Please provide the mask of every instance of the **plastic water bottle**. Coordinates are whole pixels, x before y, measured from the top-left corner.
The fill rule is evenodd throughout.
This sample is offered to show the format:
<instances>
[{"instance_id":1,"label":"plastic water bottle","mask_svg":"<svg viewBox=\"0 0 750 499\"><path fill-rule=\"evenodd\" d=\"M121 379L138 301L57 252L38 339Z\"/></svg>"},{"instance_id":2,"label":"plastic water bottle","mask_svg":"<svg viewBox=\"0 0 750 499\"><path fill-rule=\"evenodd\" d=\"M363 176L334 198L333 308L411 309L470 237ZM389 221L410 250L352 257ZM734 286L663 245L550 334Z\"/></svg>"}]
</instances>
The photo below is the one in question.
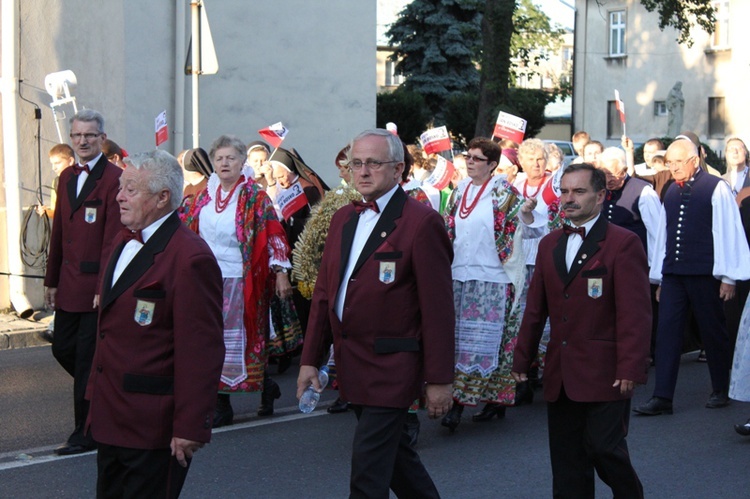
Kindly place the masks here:
<instances>
[{"instance_id":1,"label":"plastic water bottle","mask_svg":"<svg viewBox=\"0 0 750 499\"><path fill-rule=\"evenodd\" d=\"M299 410L303 413L309 413L313 411L320 399L320 394L315 390L311 384L303 393L299 401ZM321 390L325 388L328 382L329 377L328 374L328 365L323 365L318 372L318 379L320 384Z\"/></svg>"}]
</instances>

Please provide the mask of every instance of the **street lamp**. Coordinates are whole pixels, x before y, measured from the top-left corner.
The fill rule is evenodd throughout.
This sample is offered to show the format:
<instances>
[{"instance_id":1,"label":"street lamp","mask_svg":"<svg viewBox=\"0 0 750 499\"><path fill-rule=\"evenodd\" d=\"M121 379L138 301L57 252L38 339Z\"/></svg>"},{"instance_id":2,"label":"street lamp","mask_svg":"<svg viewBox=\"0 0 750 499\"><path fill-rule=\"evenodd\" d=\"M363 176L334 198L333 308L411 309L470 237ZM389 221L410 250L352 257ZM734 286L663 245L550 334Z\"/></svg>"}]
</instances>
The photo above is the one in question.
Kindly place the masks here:
<instances>
[{"instance_id":1,"label":"street lamp","mask_svg":"<svg viewBox=\"0 0 750 499\"><path fill-rule=\"evenodd\" d=\"M71 94L77 85L77 79L73 71L69 70L61 71L47 74L44 82L46 90L53 100L50 104L52 110L57 131L60 143L64 142L60 126L59 121L65 119L64 113L58 117L57 108L67 104L72 104L74 112L77 113L76 98Z\"/></svg>"}]
</instances>

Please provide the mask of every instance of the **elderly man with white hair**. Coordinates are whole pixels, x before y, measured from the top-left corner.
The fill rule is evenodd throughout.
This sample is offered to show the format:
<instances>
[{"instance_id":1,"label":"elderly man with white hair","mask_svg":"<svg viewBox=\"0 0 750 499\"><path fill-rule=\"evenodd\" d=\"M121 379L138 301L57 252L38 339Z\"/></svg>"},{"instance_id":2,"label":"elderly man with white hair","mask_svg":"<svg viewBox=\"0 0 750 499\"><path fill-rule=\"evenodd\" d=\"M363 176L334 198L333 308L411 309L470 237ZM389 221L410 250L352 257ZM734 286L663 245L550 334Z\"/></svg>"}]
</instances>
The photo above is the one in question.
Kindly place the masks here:
<instances>
[{"instance_id":1,"label":"elderly man with white hair","mask_svg":"<svg viewBox=\"0 0 750 499\"><path fill-rule=\"evenodd\" d=\"M638 235L648 256L649 267L652 266L661 204L659 198L652 186L646 181L632 177L627 174L626 152L617 147L609 147L604 150L599 158L598 167L605 172L607 192L603 206L602 213L610 222L632 231Z\"/></svg>"}]
</instances>

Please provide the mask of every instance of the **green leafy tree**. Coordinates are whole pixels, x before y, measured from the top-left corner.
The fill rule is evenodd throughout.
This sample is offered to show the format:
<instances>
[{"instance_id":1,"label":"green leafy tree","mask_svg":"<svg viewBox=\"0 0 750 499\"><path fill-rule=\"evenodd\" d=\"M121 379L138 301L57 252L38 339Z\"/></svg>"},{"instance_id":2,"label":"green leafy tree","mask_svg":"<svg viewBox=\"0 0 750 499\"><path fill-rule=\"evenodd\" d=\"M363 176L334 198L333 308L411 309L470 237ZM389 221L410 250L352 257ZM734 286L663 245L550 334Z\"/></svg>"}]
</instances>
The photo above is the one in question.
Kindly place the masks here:
<instances>
[{"instance_id":1,"label":"green leafy tree","mask_svg":"<svg viewBox=\"0 0 750 499\"><path fill-rule=\"evenodd\" d=\"M479 72L475 64L481 45L480 23L481 19L479 8L482 0L415 0L405 8L386 34L396 49L392 59L397 62L396 71L408 77L403 86L408 90L420 93L434 115L442 117L443 106L451 94L479 90Z\"/></svg>"},{"instance_id":2,"label":"green leafy tree","mask_svg":"<svg viewBox=\"0 0 750 499\"><path fill-rule=\"evenodd\" d=\"M677 30L679 34L677 39L678 43L685 44L690 47L694 44L689 32L696 24L709 33L713 33L715 20L714 0L640 0L641 4L650 12L657 11L659 15L659 26L662 31L669 26ZM601 0L596 3L602 4Z\"/></svg>"}]
</instances>

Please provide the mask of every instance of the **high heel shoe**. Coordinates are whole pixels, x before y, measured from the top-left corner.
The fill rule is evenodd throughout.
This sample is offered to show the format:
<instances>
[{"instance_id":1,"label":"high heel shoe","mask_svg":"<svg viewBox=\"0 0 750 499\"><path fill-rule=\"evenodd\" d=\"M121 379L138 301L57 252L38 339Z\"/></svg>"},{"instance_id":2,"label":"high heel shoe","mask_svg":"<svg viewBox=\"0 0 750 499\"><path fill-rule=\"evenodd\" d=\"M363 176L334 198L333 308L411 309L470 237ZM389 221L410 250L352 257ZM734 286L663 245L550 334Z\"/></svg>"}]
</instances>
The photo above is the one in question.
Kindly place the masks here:
<instances>
[{"instance_id":1,"label":"high heel shoe","mask_svg":"<svg viewBox=\"0 0 750 499\"><path fill-rule=\"evenodd\" d=\"M223 394L219 393L217 397L217 401L215 409L213 424L213 428L217 428L233 424L233 409L230 403L230 396L227 394Z\"/></svg>"},{"instance_id":2,"label":"high heel shoe","mask_svg":"<svg viewBox=\"0 0 750 499\"><path fill-rule=\"evenodd\" d=\"M503 419L505 416L506 406L501 405L497 404L493 404L487 403L480 412L477 413L472 416L472 422L485 422L490 421L493 417L497 416L498 419Z\"/></svg>"},{"instance_id":3,"label":"high heel shoe","mask_svg":"<svg viewBox=\"0 0 750 499\"><path fill-rule=\"evenodd\" d=\"M450 432L453 433L460 423L462 414L464 407L463 405L454 402L454 404L447 414L442 418L441 425L449 428Z\"/></svg>"},{"instance_id":4,"label":"high heel shoe","mask_svg":"<svg viewBox=\"0 0 750 499\"><path fill-rule=\"evenodd\" d=\"M266 378L264 381L264 388L261 397L261 403L257 411L257 416L269 416L274 414L274 401L280 398L281 394L280 387L275 381L270 378Z\"/></svg>"}]
</instances>

